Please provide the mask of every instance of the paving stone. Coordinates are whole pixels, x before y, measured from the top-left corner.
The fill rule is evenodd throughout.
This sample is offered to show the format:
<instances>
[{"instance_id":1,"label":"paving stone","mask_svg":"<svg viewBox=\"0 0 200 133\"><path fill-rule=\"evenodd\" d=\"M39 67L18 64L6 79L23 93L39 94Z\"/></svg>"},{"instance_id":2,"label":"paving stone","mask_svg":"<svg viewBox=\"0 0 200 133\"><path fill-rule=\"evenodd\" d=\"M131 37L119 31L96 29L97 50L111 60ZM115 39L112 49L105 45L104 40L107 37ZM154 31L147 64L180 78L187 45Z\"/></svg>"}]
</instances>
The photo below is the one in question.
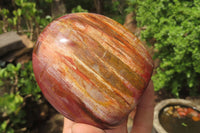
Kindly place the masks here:
<instances>
[{"instance_id":1,"label":"paving stone","mask_svg":"<svg viewBox=\"0 0 200 133\"><path fill-rule=\"evenodd\" d=\"M0 56L2 56L9 52L13 52L11 51L19 49L21 48L24 48L25 46L22 42L22 40L18 34L16 32L12 31L11 32L7 32L7 33L0 34Z\"/></svg>"}]
</instances>

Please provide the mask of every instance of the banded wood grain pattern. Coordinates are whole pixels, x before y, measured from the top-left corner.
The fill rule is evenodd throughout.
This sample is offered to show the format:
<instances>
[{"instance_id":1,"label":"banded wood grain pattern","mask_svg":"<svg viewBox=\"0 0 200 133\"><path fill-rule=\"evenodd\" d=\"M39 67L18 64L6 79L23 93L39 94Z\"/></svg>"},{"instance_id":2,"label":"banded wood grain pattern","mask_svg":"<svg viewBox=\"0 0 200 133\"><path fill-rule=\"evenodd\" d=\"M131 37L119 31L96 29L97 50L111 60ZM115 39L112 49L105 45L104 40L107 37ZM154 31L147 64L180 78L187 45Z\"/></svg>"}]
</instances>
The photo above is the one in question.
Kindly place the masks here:
<instances>
[{"instance_id":1,"label":"banded wood grain pattern","mask_svg":"<svg viewBox=\"0 0 200 133\"><path fill-rule=\"evenodd\" d=\"M44 95L51 104L61 113L65 116L77 122L82 122L103 128L111 128L123 121L128 114L136 105L144 89L147 85L150 79L153 67L152 59L145 48L137 38L122 26L118 23L106 17L100 15L88 13L79 13L75 14L68 14L54 21L46 27L39 37L34 49L33 56L33 66L36 79Z\"/></svg>"}]
</instances>

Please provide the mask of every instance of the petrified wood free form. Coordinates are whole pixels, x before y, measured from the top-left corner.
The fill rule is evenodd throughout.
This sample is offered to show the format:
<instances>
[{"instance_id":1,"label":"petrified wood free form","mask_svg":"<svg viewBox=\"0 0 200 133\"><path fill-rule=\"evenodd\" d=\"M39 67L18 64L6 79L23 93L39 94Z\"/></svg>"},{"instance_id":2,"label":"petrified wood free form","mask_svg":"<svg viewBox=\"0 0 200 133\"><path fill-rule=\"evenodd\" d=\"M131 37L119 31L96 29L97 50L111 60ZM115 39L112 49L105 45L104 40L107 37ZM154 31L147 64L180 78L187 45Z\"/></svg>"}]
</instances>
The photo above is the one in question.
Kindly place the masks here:
<instances>
[{"instance_id":1,"label":"petrified wood free form","mask_svg":"<svg viewBox=\"0 0 200 133\"><path fill-rule=\"evenodd\" d=\"M74 121L90 124L104 129L111 128L121 123L134 108L137 104L140 97L148 84L152 73L153 65L153 61L145 48L139 40L131 33L120 24L111 19L101 15L89 13L77 13L75 14L69 14L59 18L48 25L40 35L36 43L33 53L33 67L37 82L46 98L58 111L66 117Z\"/></svg>"}]
</instances>

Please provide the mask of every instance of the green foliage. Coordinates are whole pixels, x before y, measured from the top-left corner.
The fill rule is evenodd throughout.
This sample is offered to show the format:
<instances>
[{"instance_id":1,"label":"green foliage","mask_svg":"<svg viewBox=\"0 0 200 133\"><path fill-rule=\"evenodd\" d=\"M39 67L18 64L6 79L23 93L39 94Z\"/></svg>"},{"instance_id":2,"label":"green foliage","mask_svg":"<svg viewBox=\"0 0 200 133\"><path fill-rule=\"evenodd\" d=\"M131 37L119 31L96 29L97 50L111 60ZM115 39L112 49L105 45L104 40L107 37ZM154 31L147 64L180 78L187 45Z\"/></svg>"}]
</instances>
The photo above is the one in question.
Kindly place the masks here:
<instances>
[{"instance_id":1,"label":"green foliage","mask_svg":"<svg viewBox=\"0 0 200 133\"><path fill-rule=\"evenodd\" d=\"M35 80L32 67L32 62L29 62L22 65L21 64L17 64L16 66L12 64L8 64L5 68L0 68L0 92L3 92L3 94L0 93L1 97L0 98L0 119L4 121L0 124L0 132L4 133L5 132L11 132L11 133L17 130L21 132L24 130L23 126L25 126L26 120L25 118L26 114L24 108L26 105L26 98L31 97L36 101L41 97L41 92Z\"/></svg>"},{"instance_id":2,"label":"green foliage","mask_svg":"<svg viewBox=\"0 0 200 133\"><path fill-rule=\"evenodd\" d=\"M36 16L36 21L39 25L40 28L43 29L52 21L53 21L53 19L50 15L46 15L48 16L45 16L45 18L41 18L40 16Z\"/></svg>"},{"instance_id":3,"label":"green foliage","mask_svg":"<svg viewBox=\"0 0 200 133\"><path fill-rule=\"evenodd\" d=\"M12 29L14 29L21 33L22 32L26 31L26 32L30 37L30 39L32 39L35 33L36 37L42 29L48 24L52 21L52 19L50 15L44 12L44 10L46 11L47 10L46 7L49 7L52 1L53 0L44 0L40 1L34 0L14 0L12 4L14 9L11 9L13 10L2 8L4 9L0 9L0 16L2 16L3 20L0 20L0 25L2 25L3 29L0 29L0 33L9 31ZM48 12L49 13L50 13L50 8Z\"/></svg>"},{"instance_id":4,"label":"green foliage","mask_svg":"<svg viewBox=\"0 0 200 133\"><path fill-rule=\"evenodd\" d=\"M10 13L8 9L3 8L2 10L0 7L0 15L2 18L2 20L0 20L0 27L3 27L1 28L0 29L0 33L7 32L5 31L10 31L10 26L8 25L10 25L12 21L9 17L9 13Z\"/></svg>"},{"instance_id":5,"label":"green foliage","mask_svg":"<svg viewBox=\"0 0 200 133\"><path fill-rule=\"evenodd\" d=\"M0 96L0 111L6 113L6 115L8 115L14 112L17 114L19 110L20 106L23 102L23 98L18 94L16 94L16 95L12 93L10 94L6 94L8 93L4 94L1 98Z\"/></svg>"},{"instance_id":6,"label":"green foliage","mask_svg":"<svg viewBox=\"0 0 200 133\"><path fill-rule=\"evenodd\" d=\"M52 3L52 0L45 0L45 2L50 3Z\"/></svg>"},{"instance_id":7,"label":"green foliage","mask_svg":"<svg viewBox=\"0 0 200 133\"><path fill-rule=\"evenodd\" d=\"M0 27L4 27L0 29L0 33L7 32L12 30L16 30L18 33L27 34L31 40L35 40L38 36L41 31L53 20L51 16L51 5L53 1L51 0L13 0L12 3L6 2L6 0L2 0L8 5L6 6L2 5L3 9L0 8L0 17L4 19L0 21ZM126 0L116 0L108 1L104 0L100 3L94 1L96 0L76 0L78 1L71 0L67 0L69 1L64 1L65 6L67 10L67 13L86 12L95 12L97 7L101 7L101 13L117 21L122 24L123 24L126 13L124 10L125 9L127 5ZM129 0L131 4L133 0Z\"/></svg>"},{"instance_id":8,"label":"green foliage","mask_svg":"<svg viewBox=\"0 0 200 133\"><path fill-rule=\"evenodd\" d=\"M25 26L27 30L28 30L30 34L28 34L32 40L32 38L34 33L34 29L38 29L39 31L45 27L52 21L52 18L48 15L47 14L44 18L40 16L44 16L44 13L42 9L38 9L37 4L36 6L36 1L24 0L16 0L15 3L18 7L18 9L13 11L14 17L18 21L18 25L21 25L21 19L24 19L26 24ZM47 5L51 3L53 1L49 0L45 0L46 4ZM20 12L20 17L19 15L15 15L15 12L19 14ZM39 4L43 4L45 3L41 3ZM35 33L38 34L40 33ZM15 26L15 23L14 24Z\"/></svg>"},{"instance_id":9,"label":"green foliage","mask_svg":"<svg viewBox=\"0 0 200 133\"><path fill-rule=\"evenodd\" d=\"M120 5L120 2L116 0L117 1L113 1L112 4L112 9L114 12L118 12L118 9Z\"/></svg>"},{"instance_id":10,"label":"green foliage","mask_svg":"<svg viewBox=\"0 0 200 133\"><path fill-rule=\"evenodd\" d=\"M10 93L12 94L4 94L3 97L0 97L0 112L2 113L4 121L0 125L0 132L12 132L14 133L14 129L18 127L20 125L25 123L26 122L24 118L25 116L25 112L21 109L22 107L23 101L23 97L18 94L14 94Z\"/></svg>"},{"instance_id":11,"label":"green foliage","mask_svg":"<svg viewBox=\"0 0 200 133\"><path fill-rule=\"evenodd\" d=\"M72 9L72 13L84 12L88 12L88 10L84 9L79 5L78 6Z\"/></svg>"},{"instance_id":12,"label":"green foliage","mask_svg":"<svg viewBox=\"0 0 200 133\"><path fill-rule=\"evenodd\" d=\"M34 75L32 66L32 62L31 62L24 64L23 68L25 68L20 72L18 86L16 87L21 88L20 90L20 94L23 96L30 95L30 94L34 96L36 99L36 100L40 98L41 97L40 92L41 92L40 89L35 80L35 76Z\"/></svg>"},{"instance_id":13,"label":"green foliage","mask_svg":"<svg viewBox=\"0 0 200 133\"><path fill-rule=\"evenodd\" d=\"M65 2L65 6L67 10L67 12L70 12L68 13L72 12L72 10L78 6L81 6L82 9L86 9L89 13L90 12L93 10L94 6L93 7L94 3L94 0L75 0L77 1L73 0L68 0Z\"/></svg>"},{"instance_id":14,"label":"green foliage","mask_svg":"<svg viewBox=\"0 0 200 133\"><path fill-rule=\"evenodd\" d=\"M131 12L135 12L136 10L137 0L127 0L127 4L128 6L125 10L125 12L130 13Z\"/></svg>"},{"instance_id":15,"label":"green foliage","mask_svg":"<svg viewBox=\"0 0 200 133\"><path fill-rule=\"evenodd\" d=\"M7 19L8 18L9 10L4 8L2 9L0 9L0 14L3 19Z\"/></svg>"},{"instance_id":16,"label":"green foliage","mask_svg":"<svg viewBox=\"0 0 200 133\"><path fill-rule=\"evenodd\" d=\"M145 26L146 30L142 32L141 36L149 42L150 42L152 38L156 39L156 43L154 45L156 51L159 51L154 55L160 59L160 65L156 71L156 75L152 78L154 82L155 90L159 90L165 88L169 90L173 94L178 97L180 92L188 90L191 95L195 95L199 86L200 72L200 35L200 0L193 0L189 1L185 0L143 0L141 1L137 1L137 21L140 26Z\"/></svg>"},{"instance_id":17,"label":"green foliage","mask_svg":"<svg viewBox=\"0 0 200 133\"><path fill-rule=\"evenodd\" d=\"M111 1L104 1L104 15L108 16L109 17L122 24L124 23L124 21L126 14L125 10L127 5L125 1L126 0L113 0Z\"/></svg>"}]
</instances>

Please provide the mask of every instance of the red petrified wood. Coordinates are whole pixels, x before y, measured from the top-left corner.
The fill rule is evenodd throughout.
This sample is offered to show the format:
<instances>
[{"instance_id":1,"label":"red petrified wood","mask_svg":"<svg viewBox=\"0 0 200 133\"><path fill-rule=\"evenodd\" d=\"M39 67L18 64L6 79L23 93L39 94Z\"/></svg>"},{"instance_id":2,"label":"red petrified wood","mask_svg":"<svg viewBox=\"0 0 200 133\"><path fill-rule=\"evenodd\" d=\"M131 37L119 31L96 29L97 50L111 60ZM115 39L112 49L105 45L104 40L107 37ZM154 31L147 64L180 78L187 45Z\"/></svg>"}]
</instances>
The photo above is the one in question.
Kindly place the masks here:
<instances>
[{"instance_id":1,"label":"red petrified wood","mask_svg":"<svg viewBox=\"0 0 200 133\"><path fill-rule=\"evenodd\" d=\"M137 104L139 99L148 83L152 74L153 64L152 60L146 49L138 39L120 24L104 16L90 13L77 13L75 14L69 14L59 18L48 25L40 35L36 43L33 53L33 66L36 79L45 97L58 111L66 117L74 121L90 124L104 129L113 127L121 123L134 108Z\"/></svg>"}]
</instances>

